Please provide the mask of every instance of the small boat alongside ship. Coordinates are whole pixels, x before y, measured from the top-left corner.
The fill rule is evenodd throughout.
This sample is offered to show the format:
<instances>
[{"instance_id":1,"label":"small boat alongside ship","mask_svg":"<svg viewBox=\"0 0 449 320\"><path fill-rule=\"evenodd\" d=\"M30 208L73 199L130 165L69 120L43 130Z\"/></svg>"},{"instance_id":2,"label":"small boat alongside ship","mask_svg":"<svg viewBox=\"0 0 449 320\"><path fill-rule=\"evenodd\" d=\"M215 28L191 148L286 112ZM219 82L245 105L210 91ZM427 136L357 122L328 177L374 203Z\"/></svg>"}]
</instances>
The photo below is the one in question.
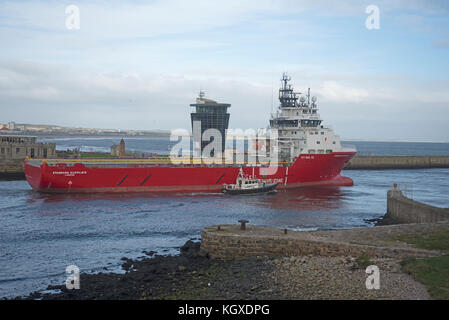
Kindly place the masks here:
<instances>
[{"instance_id":1,"label":"small boat alongside ship","mask_svg":"<svg viewBox=\"0 0 449 320\"><path fill-rule=\"evenodd\" d=\"M275 192L275 189L278 183L268 181L251 177L245 175L241 169L239 175L237 179L235 184L225 184L223 187L222 192L226 194L233 195L244 195L266 193Z\"/></svg>"}]
</instances>

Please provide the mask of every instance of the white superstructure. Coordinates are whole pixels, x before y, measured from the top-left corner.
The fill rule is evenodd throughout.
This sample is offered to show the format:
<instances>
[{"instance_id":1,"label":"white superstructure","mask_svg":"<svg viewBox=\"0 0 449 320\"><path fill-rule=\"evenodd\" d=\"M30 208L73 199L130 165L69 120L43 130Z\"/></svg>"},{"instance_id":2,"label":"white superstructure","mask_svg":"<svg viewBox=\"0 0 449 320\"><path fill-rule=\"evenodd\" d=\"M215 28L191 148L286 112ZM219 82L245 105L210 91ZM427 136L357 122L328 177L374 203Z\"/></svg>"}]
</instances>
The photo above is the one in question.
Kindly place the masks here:
<instances>
[{"instance_id":1,"label":"white superstructure","mask_svg":"<svg viewBox=\"0 0 449 320\"><path fill-rule=\"evenodd\" d=\"M310 97L310 88L306 96L301 96L300 92L294 92L292 85L288 84L291 79L285 72L281 80L282 84L279 93L280 104L277 112L271 114L270 124L270 128L278 130L278 137L280 157L284 159L293 159L302 154L329 154L343 151L340 141L340 137L334 134L332 128L322 126L322 121L318 113L316 97Z\"/></svg>"}]
</instances>

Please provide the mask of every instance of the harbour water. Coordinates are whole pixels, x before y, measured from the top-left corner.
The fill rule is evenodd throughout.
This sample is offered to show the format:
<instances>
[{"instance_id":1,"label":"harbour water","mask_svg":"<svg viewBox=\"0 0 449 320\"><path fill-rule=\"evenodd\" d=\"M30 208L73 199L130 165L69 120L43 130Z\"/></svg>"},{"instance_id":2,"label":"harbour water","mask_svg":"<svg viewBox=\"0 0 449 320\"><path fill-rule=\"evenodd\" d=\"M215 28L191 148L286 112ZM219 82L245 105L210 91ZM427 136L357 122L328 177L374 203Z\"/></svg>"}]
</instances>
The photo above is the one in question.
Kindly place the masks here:
<instances>
[{"instance_id":1,"label":"harbour water","mask_svg":"<svg viewBox=\"0 0 449 320\"><path fill-rule=\"evenodd\" d=\"M64 283L67 265L77 265L82 272L120 272L121 257L137 258L145 255L141 252L153 250L161 254L175 254L183 243L190 238L199 238L203 227L207 225L236 223L241 218L249 220L251 224L291 228L297 230L323 230L369 226L373 225L370 219L380 218L386 212L386 193L393 183L398 183L405 188L410 197L436 206L449 207L449 169L363 171L359 170L343 171L343 175L351 177L356 184L351 187L317 187L283 191L268 195L230 197L225 195L201 193L175 194L142 194L110 195L102 194L80 195L44 195L33 192L26 181L0 181L0 297L11 297L45 289L48 285ZM375 155L440 155L449 154L449 144L349 142L360 150ZM118 142L121 138L81 139L68 138L56 141L59 148L65 149L69 146L82 146L87 151L108 151L110 145ZM128 148L141 151L165 153L168 148L168 138L138 139L125 139Z\"/></svg>"}]
</instances>

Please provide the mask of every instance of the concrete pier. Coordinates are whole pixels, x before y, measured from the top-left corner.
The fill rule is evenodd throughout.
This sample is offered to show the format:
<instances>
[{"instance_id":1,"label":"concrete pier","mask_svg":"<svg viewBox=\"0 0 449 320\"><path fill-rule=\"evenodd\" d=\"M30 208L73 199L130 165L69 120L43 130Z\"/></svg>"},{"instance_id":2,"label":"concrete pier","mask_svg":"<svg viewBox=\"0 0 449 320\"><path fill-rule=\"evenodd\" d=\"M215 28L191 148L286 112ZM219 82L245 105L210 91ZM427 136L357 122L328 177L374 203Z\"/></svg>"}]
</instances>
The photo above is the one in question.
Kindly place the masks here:
<instances>
[{"instance_id":1,"label":"concrete pier","mask_svg":"<svg viewBox=\"0 0 449 320\"><path fill-rule=\"evenodd\" d=\"M356 156L343 168L346 170L368 170L391 169L410 169L433 168L449 168L449 156Z\"/></svg>"},{"instance_id":2,"label":"concrete pier","mask_svg":"<svg viewBox=\"0 0 449 320\"><path fill-rule=\"evenodd\" d=\"M442 208L428 205L411 199L404 196L402 192L395 185L394 188L387 193L387 212L386 217L398 223L433 223L443 221L449 221L449 208Z\"/></svg>"},{"instance_id":3,"label":"concrete pier","mask_svg":"<svg viewBox=\"0 0 449 320\"><path fill-rule=\"evenodd\" d=\"M314 231L310 232L289 230L258 226L248 226L242 231L239 225L208 226L202 230L201 250L212 258L223 259L240 259L250 256L304 256L308 255L334 257L349 256L356 257L366 254L372 257L382 258L427 257L442 254L433 250L416 249L407 244L396 241L391 241L392 237L403 234L409 234L415 232L436 232L448 229L449 221L443 223L431 224L407 224L329 231Z\"/></svg>"}]
</instances>

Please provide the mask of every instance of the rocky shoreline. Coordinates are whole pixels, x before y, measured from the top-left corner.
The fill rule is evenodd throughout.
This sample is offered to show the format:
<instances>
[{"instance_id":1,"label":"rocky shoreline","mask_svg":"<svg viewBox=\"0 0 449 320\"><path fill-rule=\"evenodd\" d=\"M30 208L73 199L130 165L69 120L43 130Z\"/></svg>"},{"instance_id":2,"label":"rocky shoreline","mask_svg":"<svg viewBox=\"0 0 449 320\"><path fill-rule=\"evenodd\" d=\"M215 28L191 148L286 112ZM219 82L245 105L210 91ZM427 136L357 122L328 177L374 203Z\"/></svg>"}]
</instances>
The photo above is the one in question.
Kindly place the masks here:
<instances>
[{"instance_id":1,"label":"rocky shoreline","mask_svg":"<svg viewBox=\"0 0 449 320\"><path fill-rule=\"evenodd\" d=\"M374 262L382 269L382 285L380 290L367 290L365 284L366 278L365 267L359 264L354 257L329 257L311 256L289 257L252 257L235 260L225 260L211 259L200 250L200 243L189 240L180 250L180 254L173 256L161 256L147 251L148 258L140 260L123 259L122 269L127 270L125 274L104 273L80 275L80 290L68 290L64 286L49 286L46 290L57 290L61 292L55 294L35 292L26 297L20 297L16 299L45 300L120 300L124 299L139 300L143 299L160 300L193 300L202 299L252 300L309 299L430 299L425 287L401 271L398 262L391 259L378 259Z\"/></svg>"},{"instance_id":2,"label":"rocky shoreline","mask_svg":"<svg viewBox=\"0 0 449 320\"><path fill-rule=\"evenodd\" d=\"M80 289L68 290L65 285L49 286L46 291L34 292L27 296L15 298L22 300L203 300L285 300L300 299L331 300L335 299L356 300L376 299L395 300L426 300L431 298L425 286L403 271L399 251L426 253L429 257L444 254L438 246L425 250L413 247L402 237L413 235L414 240L421 234L427 239L432 235L444 242L442 235L449 230L449 222L438 223L400 224L342 230L305 232L297 235L304 237L326 242L330 241L349 245L372 246L385 249L390 247L397 251L397 255L359 256L350 256L350 251L344 249L340 255L326 255L325 251L315 254L291 255L246 256L225 260L210 257L206 250L201 250L201 242L196 239L189 240L181 247L178 255L160 255L153 251L143 251L146 258L134 260L122 257L124 274L110 273L87 274L80 273ZM366 288L366 267L373 264L380 268L380 290L370 290ZM255 229L263 232L264 228L250 226L245 234L254 236ZM222 233L231 235L232 231L222 227ZM243 243L238 246L248 249L248 243ZM266 228L270 232L277 232Z\"/></svg>"},{"instance_id":3,"label":"rocky shoreline","mask_svg":"<svg viewBox=\"0 0 449 320\"><path fill-rule=\"evenodd\" d=\"M140 260L123 259L122 269L127 270L125 274L106 273L92 274L80 273L80 290L67 290L65 285L55 286L49 286L46 290L57 290L61 292L54 294L35 292L25 297L19 297L15 299L50 300L90 300L129 299L133 300L148 299L187 299L191 300L202 299L280 299L284 298L282 292L275 292L270 289L265 277L274 268L270 265L265 263L267 259L257 258L238 261L229 261L213 260L200 251L200 243L189 240L180 249L180 254L171 256L158 255L153 252L146 253L151 257Z\"/></svg>"}]
</instances>

